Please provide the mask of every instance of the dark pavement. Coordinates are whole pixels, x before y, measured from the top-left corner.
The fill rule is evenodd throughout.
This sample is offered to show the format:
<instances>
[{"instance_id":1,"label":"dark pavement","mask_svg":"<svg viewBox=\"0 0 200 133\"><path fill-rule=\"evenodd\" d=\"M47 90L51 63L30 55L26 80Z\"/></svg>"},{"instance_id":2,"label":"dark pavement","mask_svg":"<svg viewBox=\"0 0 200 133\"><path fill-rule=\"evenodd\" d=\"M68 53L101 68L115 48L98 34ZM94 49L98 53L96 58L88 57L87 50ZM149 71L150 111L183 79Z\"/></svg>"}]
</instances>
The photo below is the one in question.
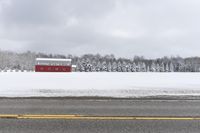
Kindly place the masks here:
<instances>
[{"instance_id":1,"label":"dark pavement","mask_svg":"<svg viewBox=\"0 0 200 133\"><path fill-rule=\"evenodd\" d=\"M199 117L200 115L200 100L110 100L101 100L87 99L83 100L73 99L0 99L0 114L59 114L68 114L66 115L75 114L79 115L102 116L155 116L186 117L184 116ZM0 133L67 133L113 133L134 133L132 132L141 133L200 133L200 120L81 120L49 119L0 119Z\"/></svg>"}]
</instances>

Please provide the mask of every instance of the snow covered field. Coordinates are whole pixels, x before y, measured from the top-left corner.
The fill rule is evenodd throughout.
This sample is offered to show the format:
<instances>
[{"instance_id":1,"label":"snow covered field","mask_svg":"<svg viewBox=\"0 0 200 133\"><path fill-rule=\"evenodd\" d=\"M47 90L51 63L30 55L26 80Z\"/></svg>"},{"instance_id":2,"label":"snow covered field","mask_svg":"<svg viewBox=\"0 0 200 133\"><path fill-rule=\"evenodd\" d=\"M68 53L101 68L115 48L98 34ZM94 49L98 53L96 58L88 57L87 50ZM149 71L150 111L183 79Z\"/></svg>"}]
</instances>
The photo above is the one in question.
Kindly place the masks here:
<instances>
[{"instance_id":1,"label":"snow covered field","mask_svg":"<svg viewBox=\"0 0 200 133\"><path fill-rule=\"evenodd\" d=\"M112 97L133 97L154 96L165 95L169 96L186 95L191 95L200 96L200 73L81 73L77 72L71 73L36 73L32 72L30 73L4 72L0 72L0 97L32 97L37 96L41 97L66 96L89 96Z\"/></svg>"}]
</instances>

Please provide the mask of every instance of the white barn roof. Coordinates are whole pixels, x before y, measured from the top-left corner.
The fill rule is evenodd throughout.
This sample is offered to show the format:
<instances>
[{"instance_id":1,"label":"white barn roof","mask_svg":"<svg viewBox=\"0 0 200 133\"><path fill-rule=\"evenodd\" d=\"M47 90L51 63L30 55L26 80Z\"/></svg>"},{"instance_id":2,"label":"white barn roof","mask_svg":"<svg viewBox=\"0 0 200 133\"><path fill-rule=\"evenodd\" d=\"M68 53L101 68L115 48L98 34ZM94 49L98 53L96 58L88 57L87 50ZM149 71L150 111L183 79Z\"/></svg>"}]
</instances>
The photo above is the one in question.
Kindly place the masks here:
<instances>
[{"instance_id":1,"label":"white barn roof","mask_svg":"<svg viewBox=\"0 0 200 133\"><path fill-rule=\"evenodd\" d=\"M36 61L62 61L71 62L73 60L69 59L65 59L51 58L36 58Z\"/></svg>"}]
</instances>

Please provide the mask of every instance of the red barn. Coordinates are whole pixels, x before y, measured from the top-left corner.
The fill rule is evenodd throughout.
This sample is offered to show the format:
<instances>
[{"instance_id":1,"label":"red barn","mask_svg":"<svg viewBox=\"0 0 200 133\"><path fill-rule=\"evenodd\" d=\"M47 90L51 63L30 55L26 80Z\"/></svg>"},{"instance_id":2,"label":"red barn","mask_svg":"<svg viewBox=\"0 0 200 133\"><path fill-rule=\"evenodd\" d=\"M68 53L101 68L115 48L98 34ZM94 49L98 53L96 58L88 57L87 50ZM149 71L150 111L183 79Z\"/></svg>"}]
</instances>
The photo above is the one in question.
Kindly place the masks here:
<instances>
[{"instance_id":1,"label":"red barn","mask_svg":"<svg viewBox=\"0 0 200 133\"><path fill-rule=\"evenodd\" d=\"M63 59L47 58L37 58L36 61L35 68L35 72L72 72L72 68L71 59Z\"/></svg>"}]
</instances>

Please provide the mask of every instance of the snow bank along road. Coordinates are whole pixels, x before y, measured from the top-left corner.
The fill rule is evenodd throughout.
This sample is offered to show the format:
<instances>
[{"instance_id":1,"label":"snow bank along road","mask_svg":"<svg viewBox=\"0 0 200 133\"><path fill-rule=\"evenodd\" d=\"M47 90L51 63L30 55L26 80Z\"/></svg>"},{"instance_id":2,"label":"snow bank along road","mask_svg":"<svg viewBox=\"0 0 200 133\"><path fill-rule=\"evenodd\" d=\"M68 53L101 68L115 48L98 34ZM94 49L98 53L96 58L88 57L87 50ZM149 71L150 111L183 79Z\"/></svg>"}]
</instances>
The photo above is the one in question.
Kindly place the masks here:
<instances>
[{"instance_id":1,"label":"snow bank along road","mask_svg":"<svg viewBox=\"0 0 200 133\"><path fill-rule=\"evenodd\" d=\"M163 95L170 96L200 96L200 73L80 73L78 72L70 73L10 73L2 72L4 73L0 73L0 97L50 97L85 96L114 97L127 98L155 96L159 96Z\"/></svg>"}]
</instances>

